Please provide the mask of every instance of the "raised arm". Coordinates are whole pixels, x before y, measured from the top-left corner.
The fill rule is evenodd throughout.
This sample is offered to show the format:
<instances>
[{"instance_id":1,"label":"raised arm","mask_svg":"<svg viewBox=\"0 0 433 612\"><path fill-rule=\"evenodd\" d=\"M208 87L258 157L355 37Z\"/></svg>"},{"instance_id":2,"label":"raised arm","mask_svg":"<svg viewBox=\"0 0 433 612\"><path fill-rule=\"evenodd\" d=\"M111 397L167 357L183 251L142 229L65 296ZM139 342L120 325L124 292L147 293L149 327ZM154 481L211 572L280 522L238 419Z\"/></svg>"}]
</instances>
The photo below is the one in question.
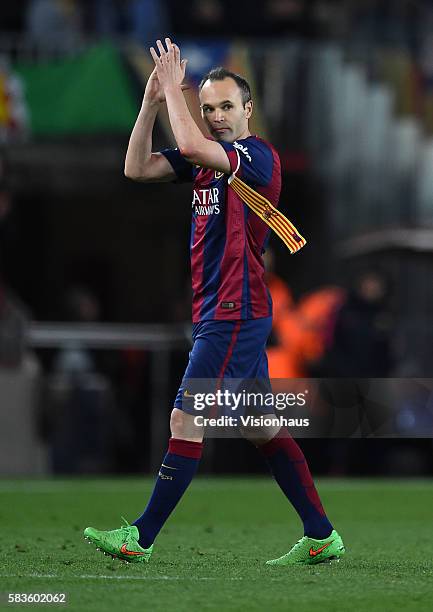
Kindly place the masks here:
<instances>
[{"instance_id":1,"label":"raised arm","mask_svg":"<svg viewBox=\"0 0 433 612\"><path fill-rule=\"evenodd\" d=\"M155 68L147 83L140 111L131 134L126 155L124 171L126 177L136 181L145 182L167 182L175 179L176 175L171 165L163 154L152 152L152 134L157 114L161 104L165 99L164 94L158 80Z\"/></svg>"},{"instance_id":2,"label":"raised arm","mask_svg":"<svg viewBox=\"0 0 433 612\"><path fill-rule=\"evenodd\" d=\"M171 127L180 152L184 158L192 163L202 167L214 169L226 173L230 173L230 164L224 149L216 142L206 139L201 132L190 113L183 94L181 85L183 78L185 66L185 60L180 60L180 51L177 45L173 44L170 39L166 37L165 42L168 50L166 50L159 39L157 43L159 57L153 46L150 50L155 63L158 79L166 99Z\"/></svg>"}]
</instances>

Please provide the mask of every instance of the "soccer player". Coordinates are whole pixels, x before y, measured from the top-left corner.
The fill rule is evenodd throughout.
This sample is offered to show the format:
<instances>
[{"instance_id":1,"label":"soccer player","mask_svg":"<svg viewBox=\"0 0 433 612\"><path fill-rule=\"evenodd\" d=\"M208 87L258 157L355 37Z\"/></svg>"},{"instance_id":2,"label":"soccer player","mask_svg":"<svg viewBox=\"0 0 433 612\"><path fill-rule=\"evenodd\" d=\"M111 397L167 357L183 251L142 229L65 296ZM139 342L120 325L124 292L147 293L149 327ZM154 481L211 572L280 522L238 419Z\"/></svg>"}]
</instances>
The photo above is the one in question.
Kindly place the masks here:
<instances>
[{"instance_id":1,"label":"soccer player","mask_svg":"<svg viewBox=\"0 0 433 612\"><path fill-rule=\"evenodd\" d=\"M270 144L250 134L248 125L253 109L249 85L243 78L222 68L211 70L199 85L201 112L212 139L205 138L191 116L182 92L187 60L181 60L179 48L166 37L165 46L158 39L157 50L150 48L156 66L148 81L141 109L131 135L125 162L125 173L130 179L146 182L171 181L193 181L191 249L193 300L193 345L188 365L171 413L171 436L151 497L142 515L132 524L110 531L101 531L88 526L84 535L106 554L133 562L149 561L155 538L176 506L195 475L203 449L203 428L197 426L184 398L190 396L184 382L190 379L269 379L265 347L272 325L272 305L264 279L263 254L270 230L263 220L251 210L228 185L228 177L234 173L277 207L281 186L281 174L278 154ZM305 535L282 557L266 562L271 565L311 564L338 558L345 553L343 542L325 514L302 451L286 430L268 426L259 431L244 428L242 433L255 444L266 460L277 483L302 520ZM178 148L152 153L152 131L160 104L166 101L171 126Z\"/></svg>"}]
</instances>

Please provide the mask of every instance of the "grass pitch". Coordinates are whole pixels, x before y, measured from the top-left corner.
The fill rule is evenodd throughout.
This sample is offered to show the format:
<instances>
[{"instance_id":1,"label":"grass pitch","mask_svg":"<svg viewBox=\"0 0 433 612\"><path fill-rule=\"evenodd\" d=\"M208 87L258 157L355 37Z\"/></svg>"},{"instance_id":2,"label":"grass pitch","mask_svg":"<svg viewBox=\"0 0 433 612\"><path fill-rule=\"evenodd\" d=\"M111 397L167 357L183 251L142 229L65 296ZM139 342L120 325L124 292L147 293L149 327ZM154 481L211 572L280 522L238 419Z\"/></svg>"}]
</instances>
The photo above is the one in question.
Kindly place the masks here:
<instances>
[{"instance_id":1,"label":"grass pitch","mask_svg":"<svg viewBox=\"0 0 433 612\"><path fill-rule=\"evenodd\" d=\"M131 610L149 611L280 611L343 610L360 611L431 610L433 595L433 540L432 536L433 481L413 481L321 480L318 487L329 515L344 540L348 552L341 562L323 566L284 568L266 566L263 562L286 552L302 534L296 515L271 479L196 479L157 540L154 556L148 565L129 565L109 560L83 541L82 530L89 525L110 529L119 526L121 513L132 521L142 510L152 485L152 480L122 478L101 480L0 481L0 516L2 531L0 554L0 609L23 609L21 604L6 605L6 593L67 593L67 606L28 604L24 607L90 611Z\"/></svg>"}]
</instances>

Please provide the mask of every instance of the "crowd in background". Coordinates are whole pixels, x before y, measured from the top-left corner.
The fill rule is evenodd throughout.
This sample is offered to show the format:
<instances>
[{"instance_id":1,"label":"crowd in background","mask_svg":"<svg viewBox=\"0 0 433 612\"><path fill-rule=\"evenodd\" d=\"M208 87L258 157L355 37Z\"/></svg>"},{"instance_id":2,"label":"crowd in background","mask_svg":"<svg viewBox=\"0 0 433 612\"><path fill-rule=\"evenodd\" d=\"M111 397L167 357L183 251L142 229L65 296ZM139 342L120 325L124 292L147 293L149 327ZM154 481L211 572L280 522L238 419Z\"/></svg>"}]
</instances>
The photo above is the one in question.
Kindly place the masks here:
<instances>
[{"instance_id":1,"label":"crowd in background","mask_svg":"<svg viewBox=\"0 0 433 612\"><path fill-rule=\"evenodd\" d=\"M126 35L146 44L165 33L174 31L181 36L263 36L292 33L309 36L321 36L329 34L343 35L350 32L367 42L378 40L391 43L404 41L413 49L418 48L420 32L428 29L431 22L433 9L429 0L275 0L256 2L249 0L239 0L234 3L227 0L193 0L187 4L172 0L30 0L26 2L4 3L0 10L2 30L16 32L25 31L49 45L49 37L56 37L60 41L63 37L65 45L80 36L93 35Z\"/></svg>"},{"instance_id":2,"label":"crowd in background","mask_svg":"<svg viewBox=\"0 0 433 612\"><path fill-rule=\"evenodd\" d=\"M376 49L399 49L413 65L407 86L411 91L406 95L414 99L411 110L421 114L426 106L421 94L426 89L430 92L433 81L433 3L429 0L267 0L255 2L250 0L192 0L186 4L173 0L28 0L21 2L0 4L0 56L3 49L13 49L17 56L25 49L35 50L41 56L71 53L97 40L108 38L121 42L134 41L146 47L168 34L179 41L190 38L220 40L261 38L275 41L287 37L327 40L337 40L350 48L352 53L372 57L369 69L373 78L381 79L383 75L377 73ZM428 111L431 131L433 124L433 108ZM14 42L14 37L24 37Z\"/></svg>"},{"instance_id":3,"label":"crowd in background","mask_svg":"<svg viewBox=\"0 0 433 612\"><path fill-rule=\"evenodd\" d=\"M267 280L273 300L274 324L268 355L271 378L346 377L386 377L392 373L393 359L391 340L393 322L387 301L389 297L385 277L377 270L366 270L357 276L351 286L345 288L335 285L321 286L304 294L296 303L288 286L268 267Z\"/></svg>"},{"instance_id":4,"label":"crowd in background","mask_svg":"<svg viewBox=\"0 0 433 612\"><path fill-rule=\"evenodd\" d=\"M30 0L20 3L1 3L0 26L3 33L23 34L46 50L73 50L81 41L101 37L134 40L144 45L152 44L158 37L175 32L177 36L215 37L295 35L316 38L331 36L343 39L350 34L354 46L397 45L418 60L420 78L430 85L433 81L432 47L433 3L423 0L353 0L346 2L319 0L266 0L262 2L214 0L194 0L186 4L173 0ZM41 427L42 436L51 441L52 467L57 472L103 471L109 469L130 471L146 469L142 453L130 451L143 442L143 432L146 428L146 404L149 400L149 355L145 352L126 348L114 356L90 351L83 346L69 345L41 357L48 378ZM270 252L267 256L267 278L274 304L274 327L268 351L271 378L331 377L360 378L393 376L398 358L393 339L396 324L388 302L392 290L385 275L367 267L348 285L321 285L297 295L277 273ZM19 368L24 355L27 320L32 316L5 285L1 277L2 263L11 234L12 199L3 166L0 178L0 365L5 368ZM55 318L73 322L97 323L104 308L92 287L68 286ZM78 440L83 443L80 418L94 420L100 434L98 440L82 448L77 447ZM337 471L336 465L347 467L347 445L333 445L337 453L330 461L331 471ZM173 300L172 320L189 320L189 308ZM183 364L186 355L177 356L178 362Z\"/></svg>"}]
</instances>

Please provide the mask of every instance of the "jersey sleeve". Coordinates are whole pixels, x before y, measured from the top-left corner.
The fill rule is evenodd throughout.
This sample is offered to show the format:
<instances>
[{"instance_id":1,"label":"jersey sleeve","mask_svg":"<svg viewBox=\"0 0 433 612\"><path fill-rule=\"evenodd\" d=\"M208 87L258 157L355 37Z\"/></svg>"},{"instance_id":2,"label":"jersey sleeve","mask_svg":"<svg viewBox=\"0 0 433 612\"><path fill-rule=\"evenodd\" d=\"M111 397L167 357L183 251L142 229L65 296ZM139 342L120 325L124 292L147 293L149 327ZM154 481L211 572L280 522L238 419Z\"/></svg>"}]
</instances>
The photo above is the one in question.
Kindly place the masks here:
<instances>
[{"instance_id":1,"label":"jersey sleeve","mask_svg":"<svg viewBox=\"0 0 433 612\"><path fill-rule=\"evenodd\" d=\"M237 176L249 184L260 186L267 186L270 182L272 178L274 162L274 158L271 148L263 141L253 138L247 138L233 143L219 142L226 152L230 163L231 171L236 172Z\"/></svg>"},{"instance_id":2,"label":"jersey sleeve","mask_svg":"<svg viewBox=\"0 0 433 612\"><path fill-rule=\"evenodd\" d=\"M173 168L173 169L177 176L176 182L181 183L192 182L194 177L193 174L193 165L189 162L181 155L180 151L176 148L177 149L165 149L160 151L166 158Z\"/></svg>"}]
</instances>

